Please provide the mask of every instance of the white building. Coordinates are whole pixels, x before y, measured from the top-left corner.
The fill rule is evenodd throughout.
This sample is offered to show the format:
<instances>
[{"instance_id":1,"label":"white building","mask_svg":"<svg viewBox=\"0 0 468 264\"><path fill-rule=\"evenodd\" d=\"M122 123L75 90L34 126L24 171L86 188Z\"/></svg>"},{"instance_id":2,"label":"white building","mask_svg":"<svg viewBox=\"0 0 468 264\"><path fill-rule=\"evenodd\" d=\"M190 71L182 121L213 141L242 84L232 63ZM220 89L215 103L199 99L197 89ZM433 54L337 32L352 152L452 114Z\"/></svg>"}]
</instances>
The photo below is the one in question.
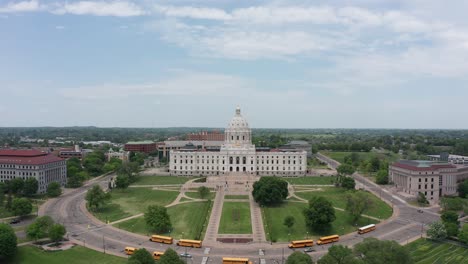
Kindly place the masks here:
<instances>
[{"instance_id":1,"label":"white building","mask_svg":"<svg viewBox=\"0 0 468 264\"><path fill-rule=\"evenodd\" d=\"M419 192L423 193L431 203L435 203L439 201L440 197L447 195L452 196L457 194L457 187L460 182L468 178L468 166L464 165L457 165L446 162L442 163L430 161L410 160L401 160L394 163L389 166L389 180L398 191L417 196Z\"/></svg>"},{"instance_id":2,"label":"white building","mask_svg":"<svg viewBox=\"0 0 468 264\"><path fill-rule=\"evenodd\" d=\"M63 188L67 182L67 173L66 160L55 156L52 154L36 150L25 150L5 149L0 151L0 182L5 182L17 178L25 179L33 177L38 181L38 193L45 193L50 182L59 182Z\"/></svg>"},{"instance_id":3,"label":"white building","mask_svg":"<svg viewBox=\"0 0 468 264\"><path fill-rule=\"evenodd\" d=\"M467 156L455 155L444 153L446 154L440 155L427 155L430 160L433 161L442 161L449 162L453 164L468 164L468 158Z\"/></svg>"},{"instance_id":4,"label":"white building","mask_svg":"<svg viewBox=\"0 0 468 264\"><path fill-rule=\"evenodd\" d=\"M242 117L240 108L238 107L234 116L225 130L225 138L224 143L218 151L214 150L198 149L189 147L170 151L170 158L169 169L171 175L233 175L231 174L244 175L279 176L301 176L305 175L307 166L307 152L298 150L286 151L277 149L261 151L256 149L252 142L252 133L247 121Z\"/></svg>"},{"instance_id":5,"label":"white building","mask_svg":"<svg viewBox=\"0 0 468 264\"><path fill-rule=\"evenodd\" d=\"M116 158L122 160L122 162L127 162L129 161L130 153L129 151L125 151L122 149L118 150L120 151L114 151L111 147L109 150L105 155L107 159L107 161L109 161L113 158Z\"/></svg>"}]
</instances>

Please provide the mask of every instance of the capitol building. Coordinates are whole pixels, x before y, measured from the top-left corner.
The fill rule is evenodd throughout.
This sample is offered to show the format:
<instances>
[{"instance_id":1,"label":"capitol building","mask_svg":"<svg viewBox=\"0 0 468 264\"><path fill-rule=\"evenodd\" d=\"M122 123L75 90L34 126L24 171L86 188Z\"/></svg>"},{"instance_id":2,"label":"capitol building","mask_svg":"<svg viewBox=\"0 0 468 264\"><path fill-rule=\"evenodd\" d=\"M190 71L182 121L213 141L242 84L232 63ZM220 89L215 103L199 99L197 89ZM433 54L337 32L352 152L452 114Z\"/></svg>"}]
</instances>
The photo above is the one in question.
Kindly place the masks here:
<instances>
[{"instance_id":1,"label":"capitol building","mask_svg":"<svg viewBox=\"0 0 468 264\"><path fill-rule=\"evenodd\" d=\"M241 109L237 107L235 114L225 130L224 135L224 143L219 150L190 148L190 145L178 150L171 150L170 155L169 170L171 175L184 176L247 175L272 176L305 176L307 167L307 152L302 150L286 150L262 148L257 148L252 143L252 133L248 123L245 118L241 115Z\"/></svg>"}]
</instances>

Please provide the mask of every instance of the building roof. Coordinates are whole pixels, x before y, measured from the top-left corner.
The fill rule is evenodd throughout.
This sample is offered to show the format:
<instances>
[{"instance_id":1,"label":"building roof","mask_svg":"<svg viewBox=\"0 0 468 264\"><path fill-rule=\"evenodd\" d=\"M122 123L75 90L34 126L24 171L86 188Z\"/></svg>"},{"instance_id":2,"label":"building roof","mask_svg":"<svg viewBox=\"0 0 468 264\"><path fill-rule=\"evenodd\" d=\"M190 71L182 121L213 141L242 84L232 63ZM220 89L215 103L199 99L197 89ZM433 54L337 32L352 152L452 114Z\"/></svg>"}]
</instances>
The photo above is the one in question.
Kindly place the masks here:
<instances>
[{"instance_id":1,"label":"building roof","mask_svg":"<svg viewBox=\"0 0 468 264\"><path fill-rule=\"evenodd\" d=\"M468 156L454 155L451 154L447 157L450 159L468 159ZM441 155L426 155L429 157L436 158L440 158Z\"/></svg>"},{"instance_id":2,"label":"building roof","mask_svg":"<svg viewBox=\"0 0 468 264\"><path fill-rule=\"evenodd\" d=\"M57 157L52 154L36 150L13 150L10 149L6 150L0 150L0 164L4 164L27 165L40 165L61 161L64 159Z\"/></svg>"},{"instance_id":3,"label":"building roof","mask_svg":"<svg viewBox=\"0 0 468 264\"><path fill-rule=\"evenodd\" d=\"M45 155L48 153L38 150L27 150L9 149L4 149L0 150L0 157L4 156L8 156L17 157L15 156L22 157L32 157Z\"/></svg>"},{"instance_id":4,"label":"building roof","mask_svg":"<svg viewBox=\"0 0 468 264\"><path fill-rule=\"evenodd\" d=\"M285 145L287 146L294 145L310 145L310 143L306 141L302 140L293 140L289 142Z\"/></svg>"},{"instance_id":5,"label":"building roof","mask_svg":"<svg viewBox=\"0 0 468 264\"><path fill-rule=\"evenodd\" d=\"M187 145L188 144L192 144L196 146L203 146L207 147L212 146L220 146L224 144L224 141L207 141L193 140L189 141L183 140L178 140L176 141L164 141L164 145L168 147L183 147Z\"/></svg>"},{"instance_id":6,"label":"building roof","mask_svg":"<svg viewBox=\"0 0 468 264\"><path fill-rule=\"evenodd\" d=\"M126 145L140 145L155 144L155 142L151 141L129 141L131 142L127 142Z\"/></svg>"},{"instance_id":7,"label":"building roof","mask_svg":"<svg viewBox=\"0 0 468 264\"><path fill-rule=\"evenodd\" d=\"M416 171L435 171L441 169L457 168L456 166L449 163L442 163L430 161L420 160L401 160L392 164L392 166L397 167L404 169Z\"/></svg>"}]
</instances>

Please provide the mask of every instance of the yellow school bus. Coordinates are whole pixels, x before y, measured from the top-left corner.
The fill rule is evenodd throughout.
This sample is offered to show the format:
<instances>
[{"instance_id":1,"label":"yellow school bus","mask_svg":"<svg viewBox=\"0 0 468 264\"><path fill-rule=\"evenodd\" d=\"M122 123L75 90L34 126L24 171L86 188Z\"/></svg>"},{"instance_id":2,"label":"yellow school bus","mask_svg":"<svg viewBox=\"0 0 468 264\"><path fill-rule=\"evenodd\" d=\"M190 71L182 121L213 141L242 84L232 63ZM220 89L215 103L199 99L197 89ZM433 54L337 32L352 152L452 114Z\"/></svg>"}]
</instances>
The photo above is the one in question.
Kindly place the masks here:
<instances>
[{"instance_id":1,"label":"yellow school bus","mask_svg":"<svg viewBox=\"0 0 468 264\"><path fill-rule=\"evenodd\" d=\"M202 241L198 240L180 239L177 243L178 246L191 247L197 248L201 248L202 246Z\"/></svg>"},{"instance_id":2,"label":"yellow school bus","mask_svg":"<svg viewBox=\"0 0 468 264\"><path fill-rule=\"evenodd\" d=\"M124 250L127 255L131 255L135 253L134 252L138 250L138 248L130 247L125 247L125 250Z\"/></svg>"},{"instance_id":3,"label":"yellow school bus","mask_svg":"<svg viewBox=\"0 0 468 264\"><path fill-rule=\"evenodd\" d=\"M376 225L375 224L372 224L365 226L358 229L358 234L364 234L368 232L370 232L376 229Z\"/></svg>"},{"instance_id":4,"label":"yellow school bus","mask_svg":"<svg viewBox=\"0 0 468 264\"><path fill-rule=\"evenodd\" d=\"M164 253L164 252L155 251L154 250L153 255L154 260L159 260Z\"/></svg>"},{"instance_id":5,"label":"yellow school bus","mask_svg":"<svg viewBox=\"0 0 468 264\"><path fill-rule=\"evenodd\" d=\"M337 235L330 235L332 236L321 237L317 242L316 241L317 245L321 245L335 242L339 241L339 236Z\"/></svg>"},{"instance_id":6,"label":"yellow school bus","mask_svg":"<svg viewBox=\"0 0 468 264\"><path fill-rule=\"evenodd\" d=\"M223 264L252 264L252 262L247 258L239 258L223 257Z\"/></svg>"},{"instance_id":7,"label":"yellow school bus","mask_svg":"<svg viewBox=\"0 0 468 264\"><path fill-rule=\"evenodd\" d=\"M287 246L290 248L296 248L309 247L313 246L313 240L298 240L296 241L291 241L289 245Z\"/></svg>"},{"instance_id":8,"label":"yellow school bus","mask_svg":"<svg viewBox=\"0 0 468 264\"><path fill-rule=\"evenodd\" d=\"M155 242L167 244L171 244L173 243L173 239L172 237L157 235L152 235L150 239L149 240L153 242Z\"/></svg>"}]
</instances>

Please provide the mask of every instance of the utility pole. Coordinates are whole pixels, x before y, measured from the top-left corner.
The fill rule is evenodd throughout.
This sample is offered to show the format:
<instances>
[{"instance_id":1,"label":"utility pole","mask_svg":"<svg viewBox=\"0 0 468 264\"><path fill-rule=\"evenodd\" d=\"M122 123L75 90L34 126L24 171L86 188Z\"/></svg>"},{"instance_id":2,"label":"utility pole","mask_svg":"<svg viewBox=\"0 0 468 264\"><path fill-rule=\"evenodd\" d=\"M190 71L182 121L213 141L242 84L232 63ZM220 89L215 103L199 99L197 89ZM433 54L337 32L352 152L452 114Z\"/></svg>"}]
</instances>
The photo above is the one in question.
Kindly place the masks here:
<instances>
[{"instance_id":1,"label":"utility pole","mask_svg":"<svg viewBox=\"0 0 468 264\"><path fill-rule=\"evenodd\" d=\"M281 264L284 264L284 248L282 248L282 259Z\"/></svg>"}]
</instances>

